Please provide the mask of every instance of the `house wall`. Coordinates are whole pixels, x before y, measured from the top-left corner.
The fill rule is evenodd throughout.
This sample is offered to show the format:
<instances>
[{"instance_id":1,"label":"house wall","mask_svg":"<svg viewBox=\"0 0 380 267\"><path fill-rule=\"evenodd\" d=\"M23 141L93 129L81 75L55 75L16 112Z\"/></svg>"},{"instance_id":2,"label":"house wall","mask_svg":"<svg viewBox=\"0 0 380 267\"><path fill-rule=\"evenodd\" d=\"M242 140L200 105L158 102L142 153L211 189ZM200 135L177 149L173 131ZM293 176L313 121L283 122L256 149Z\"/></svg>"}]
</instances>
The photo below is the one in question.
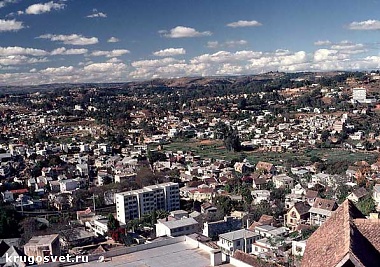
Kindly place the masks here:
<instances>
[{"instance_id":1,"label":"house wall","mask_svg":"<svg viewBox=\"0 0 380 267\"><path fill-rule=\"evenodd\" d=\"M239 267L252 267L252 265L250 265L239 260L232 257L229 258L229 263L232 265Z\"/></svg>"}]
</instances>

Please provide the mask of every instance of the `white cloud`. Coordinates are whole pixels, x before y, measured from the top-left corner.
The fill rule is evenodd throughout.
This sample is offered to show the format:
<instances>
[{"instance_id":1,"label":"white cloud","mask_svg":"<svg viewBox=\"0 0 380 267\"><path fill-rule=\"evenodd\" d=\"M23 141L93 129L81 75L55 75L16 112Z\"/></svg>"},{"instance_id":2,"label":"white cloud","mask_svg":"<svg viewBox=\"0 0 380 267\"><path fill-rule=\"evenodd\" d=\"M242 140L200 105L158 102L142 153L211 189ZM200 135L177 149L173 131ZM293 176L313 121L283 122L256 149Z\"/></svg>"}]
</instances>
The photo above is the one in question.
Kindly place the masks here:
<instances>
[{"instance_id":1,"label":"white cloud","mask_svg":"<svg viewBox=\"0 0 380 267\"><path fill-rule=\"evenodd\" d=\"M84 67L84 71L91 72L111 72L115 71L118 72L122 70L126 69L126 65L122 63L113 63L108 62L104 63L95 63L88 65Z\"/></svg>"},{"instance_id":2,"label":"white cloud","mask_svg":"<svg viewBox=\"0 0 380 267\"><path fill-rule=\"evenodd\" d=\"M113 57L118 57L123 55L126 54L130 53L130 51L125 49L114 49L116 50L106 51L95 51L90 54L93 56L100 56Z\"/></svg>"},{"instance_id":3,"label":"white cloud","mask_svg":"<svg viewBox=\"0 0 380 267\"><path fill-rule=\"evenodd\" d=\"M315 42L314 41L314 45L319 46L326 46L331 45L331 41L327 40L319 40Z\"/></svg>"},{"instance_id":4,"label":"white cloud","mask_svg":"<svg viewBox=\"0 0 380 267\"><path fill-rule=\"evenodd\" d=\"M262 24L255 20L250 21L244 20L241 20L227 24L228 27L236 28L239 27L254 27L261 26Z\"/></svg>"},{"instance_id":5,"label":"white cloud","mask_svg":"<svg viewBox=\"0 0 380 267\"><path fill-rule=\"evenodd\" d=\"M48 59L46 58L41 58L31 57L23 55L11 55L7 56L0 56L0 65L17 65L34 64L39 63L48 62Z\"/></svg>"},{"instance_id":6,"label":"white cloud","mask_svg":"<svg viewBox=\"0 0 380 267\"><path fill-rule=\"evenodd\" d=\"M13 20L6 20L0 19L0 32L11 31L17 31L23 28L24 28L23 23L19 21Z\"/></svg>"},{"instance_id":7,"label":"white cloud","mask_svg":"<svg viewBox=\"0 0 380 267\"><path fill-rule=\"evenodd\" d=\"M367 21L363 21L357 22L355 21L349 24L348 27L349 29L354 30L380 30L380 21L378 20L365 20Z\"/></svg>"},{"instance_id":8,"label":"white cloud","mask_svg":"<svg viewBox=\"0 0 380 267\"><path fill-rule=\"evenodd\" d=\"M163 59L147 60L134 61L131 65L136 68L154 68L164 66L169 64L185 62L172 58L161 58Z\"/></svg>"},{"instance_id":9,"label":"white cloud","mask_svg":"<svg viewBox=\"0 0 380 267\"><path fill-rule=\"evenodd\" d=\"M66 35L60 35L46 34L38 37L36 38L49 39L52 41L57 41L65 43L63 44L78 45L90 45L98 43L98 38L94 37L85 37L81 35L76 34Z\"/></svg>"},{"instance_id":10,"label":"white cloud","mask_svg":"<svg viewBox=\"0 0 380 267\"><path fill-rule=\"evenodd\" d=\"M160 34L164 34L162 35L169 38L185 38L196 37L209 36L213 34L209 31L200 32L196 30L193 28L181 26L177 26L169 31L163 30L159 31Z\"/></svg>"},{"instance_id":11,"label":"white cloud","mask_svg":"<svg viewBox=\"0 0 380 267\"><path fill-rule=\"evenodd\" d=\"M226 41L225 44L226 46L231 47L246 45L248 42L245 40L239 40L235 41Z\"/></svg>"},{"instance_id":12,"label":"white cloud","mask_svg":"<svg viewBox=\"0 0 380 267\"><path fill-rule=\"evenodd\" d=\"M341 53L352 54L356 54L363 53L367 51L364 44L358 43L357 44L347 41L342 41L341 43L335 44L331 46L331 49L337 50Z\"/></svg>"},{"instance_id":13,"label":"white cloud","mask_svg":"<svg viewBox=\"0 0 380 267\"><path fill-rule=\"evenodd\" d=\"M39 14L50 12L50 11L64 9L65 5L65 4L60 3L56 3L52 1L50 1L50 2L42 4L43 3L34 4L28 7L25 11L26 14L38 15Z\"/></svg>"},{"instance_id":14,"label":"white cloud","mask_svg":"<svg viewBox=\"0 0 380 267\"><path fill-rule=\"evenodd\" d=\"M112 43L120 42L119 41L119 39L115 37L112 37L108 39L107 42Z\"/></svg>"},{"instance_id":15,"label":"white cloud","mask_svg":"<svg viewBox=\"0 0 380 267\"><path fill-rule=\"evenodd\" d=\"M99 12L98 13L94 13L87 16L87 18L106 18L107 16L105 13Z\"/></svg>"},{"instance_id":16,"label":"white cloud","mask_svg":"<svg viewBox=\"0 0 380 267\"><path fill-rule=\"evenodd\" d=\"M169 57L178 55L182 55L186 54L186 50L183 48L168 48L166 49L160 50L153 53L153 55L163 57Z\"/></svg>"},{"instance_id":17,"label":"white cloud","mask_svg":"<svg viewBox=\"0 0 380 267\"><path fill-rule=\"evenodd\" d=\"M18 2L20 0L2 0L4 1L0 1L0 8L2 8L9 4L13 4Z\"/></svg>"},{"instance_id":18,"label":"white cloud","mask_svg":"<svg viewBox=\"0 0 380 267\"><path fill-rule=\"evenodd\" d=\"M6 56L23 55L40 56L44 56L48 54L45 50L38 49L32 48L26 48L15 46L13 47L0 47L0 56Z\"/></svg>"},{"instance_id":19,"label":"white cloud","mask_svg":"<svg viewBox=\"0 0 380 267\"><path fill-rule=\"evenodd\" d=\"M72 66L67 67L63 66L55 68L50 67L42 70L39 72L43 74L54 75L67 75L73 73L74 69L74 67Z\"/></svg>"},{"instance_id":20,"label":"white cloud","mask_svg":"<svg viewBox=\"0 0 380 267\"><path fill-rule=\"evenodd\" d=\"M78 55L87 53L89 51L86 49L67 49L64 47L59 47L61 48L54 49L51 53L51 55Z\"/></svg>"},{"instance_id":21,"label":"white cloud","mask_svg":"<svg viewBox=\"0 0 380 267\"><path fill-rule=\"evenodd\" d=\"M217 48L219 46L219 42L217 41L211 41L207 42L207 47L210 48Z\"/></svg>"},{"instance_id":22,"label":"white cloud","mask_svg":"<svg viewBox=\"0 0 380 267\"><path fill-rule=\"evenodd\" d=\"M106 61L109 63L118 63L123 62L121 60L115 57L112 57L114 58L110 58L110 59Z\"/></svg>"},{"instance_id":23,"label":"white cloud","mask_svg":"<svg viewBox=\"0 0 380 267\"><path fill-rule=\"evenodd\" d=\"M214 49L218 48L227 47L231 48L241 46L243 46L249 43L245 40L230 40L222 43L220 43L217 41L211 41L207 43L207 47L210 48Z\"/></svg>"}]
</instances>

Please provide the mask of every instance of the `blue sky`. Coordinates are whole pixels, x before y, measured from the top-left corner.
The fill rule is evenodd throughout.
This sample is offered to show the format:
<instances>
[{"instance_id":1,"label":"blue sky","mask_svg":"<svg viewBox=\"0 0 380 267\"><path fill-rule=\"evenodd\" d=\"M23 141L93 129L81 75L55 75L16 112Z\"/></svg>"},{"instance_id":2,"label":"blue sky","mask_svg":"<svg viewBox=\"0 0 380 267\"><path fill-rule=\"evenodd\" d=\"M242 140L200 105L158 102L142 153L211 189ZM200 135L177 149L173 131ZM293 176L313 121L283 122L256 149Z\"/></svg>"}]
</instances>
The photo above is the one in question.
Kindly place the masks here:
<instances>
[{"instance_id":1,"label":"blue sky","mask_svg":"<svg viewBox=\"0 0 380 267\"><path fill-rule=\"evenodd\" d=\"M50 1L20 0L0 0L0 85L20 85L61 82L114 82L172 77L222 75L256 74L271 71L288 71L371 70L380 68L380 2L372 0L254 0L110 0L54 0Z\"/></svg>"}]
</instances>

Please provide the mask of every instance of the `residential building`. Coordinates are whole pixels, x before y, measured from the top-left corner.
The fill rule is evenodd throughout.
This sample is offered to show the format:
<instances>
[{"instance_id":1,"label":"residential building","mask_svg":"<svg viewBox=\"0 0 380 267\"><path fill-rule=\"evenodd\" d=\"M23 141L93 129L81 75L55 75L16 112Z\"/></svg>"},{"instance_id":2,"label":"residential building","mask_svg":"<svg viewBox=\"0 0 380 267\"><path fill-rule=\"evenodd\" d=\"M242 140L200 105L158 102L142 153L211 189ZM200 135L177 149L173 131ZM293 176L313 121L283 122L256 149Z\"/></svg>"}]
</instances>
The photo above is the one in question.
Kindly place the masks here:
<instances>
[{"instance_id":1,"label":"residential building","mask_svg":"<svg viewBox=\"0 0 380 267\"><path fill-rule=\"evenodd\" d=\"M254 231L256 233L260 235L261 237L266 238L278 237L282 237L288 234L289 230L285 227L275 227L271 225L266 225L262 224L264 225L259 225L255 226Z\"/></svg>"},{"instance_id":2,"label":"residential building","mask_svg":"<svg viewBox=\"0 0 380 267\"><path fill-rule=\"evenodd\" d=\"M253 202L254 204L258 204L262 201L269 201L270 197L270 191L268 190L255 190L250 192L253 198Z\"/></svg>"},{"instance_id":3,"label":"residential building","mask_svg":"<svg viewBox=\"0 0 380 267\"><path fill-rule=\"evenodd\" d=\"M216 213L217 211L217 207L216 207L212 204L208 202L201 204L201 213L205 214Z\"/></svg>"},{"instance_id":4,"label":"residential building","mask_svg":"<svg viewBox=\"0 0 380 267\"><path fill-rule=\"evenodd\" d=\"M351 200L352 202L356 203L363 199L364 198L369 194L367 190L363 187L361 187L351 192L347 197L347 199Z\"/></svg>"},{"instance_id":5,"label":"residential building","mask_svg":"<svg viewBox=\"0 0 380 267\"><path fill-rule=\"evenodd\" d=\"M242 229L235 231L226 233L219 235L219 240L217 244L220 248L223 254L230 256L232 256L236 250L240 250L246 253L251 253L252 251L252 244L261 237L260 236L259 234L246 229Z\"/></svg>"},{"instance_id":6,"label":"residential building","mask_svg":"<svg viewBox=\"0 0 380 267\"><path fill-rule=\"evenodd\" d=\"M212 222L205 222L203 228L203 235L207 236L211 238L216 238L221 234L233 231L235 231L242 228L242 219L240 218L235 218L230 216L226 216L223 220Z\"/></svg>"},{"instance_id":7,"label":"residential building","mask_svg":"<svg viewBox=\"0 0 380 267\"><path fill-rule=\"evenodd\" d=\"M53 235L36 236L32 237L29 241L29 242L24 245L24 251L25 255L34 257L36 259L43 259L44 256L52 255L56 256L60 256L61 255L61 251L59 239L59 235L57 234L51 234ZM38 264L43 263L37 261Z\"/></svg>"},{"instance_id":8,"label":"residential building","mask_svg":"<svg viewBox=\"0 0 380 267\"><path fill-rule=\"evenodd\" d=\"M165 219L158 220L157 224L155 224L156 230L156 237L165 236L169 236L173 237L191 234L199 231L199 225L197 221L193 218L189 218L175 219L170 220L166 221Z\"/></svg>"},{"instance_id":9,"label":"residential building","mask_svg":"<svg viewBox=\"0 0 380 267\"><path fill-rule=\"evenodd\" d=\"M304 254L306 247L306 241L304 240L300 241L292 241L292 249L291 249L293 257L294 256L298 256L302 257Z\"/></svg>"},{"instance_id":10,"label":"residential building","mask_svg":"<svg viewBox=\"0 0 380 267\"><path fill-rule=\"evenodd\" d=\"M115 194L116 204L117 220L123 223L125 223L129 220L137 218L140 218L144 215L160 209L169 211L176 210L180 209L180 205L179 190L178 183L168 182L170 183L165 183L156 185L148 186L141 189L131 191L123 192Z\"/></svg>"},{"instance_id":11,"label":"residential building","mask_svg":"<svg viewBox=\"0 0 380 267\"><path fill-rule=\"evenodd\" d=\"M316 199L313 206L309 209L310 215L310 224L313 225L320 226L332 215L333 211L337 209L338 207L337 203L333 200L317 198Z\"/></svg>"},{"instance_id":12,"label":"residential building","mask_svg":"<svg viewBox=\"0 0 380 267\"><path fill-rule=\"evenodd\" d=\"M330 218L311 235L307 241L306 247L300 267L341 266L378 266L380 257L380 219L366 219L364 215L360 212L350 200L346 200L334 213Z\"/></svg>"},{"instance_id":13,"label":"residential building","mask_svg":"<svg viewBox=\"0 0 380 267\"><path fill-rule=\"evenodd\" d=\"M379 206L380 204L380 184L376 184L373 188L373 196L372 196L377 206Z\"/></svg>"},{"instance_id":14,"label":"residential building","mask_svg":"<svg viewBox=\"0 0 380 267\"><path fill-rule=\"evenodd\" d=\"M65 179L67 180L63 180L59 181L60 187L61 194L62 193L64 193L73 191L80 188L80 182L76 179Z\"/></svg>"},{"instance_id":15,"label":"residential building","mask_svg":"<svg viewBox=\"0 0 380 267\"><path fill-rule=\"evenodd\" d=\"M276 168L272 163L259 161L256 166L256 171L260 171L259 172L263 171L265 173L272 174L272 175L276 174Z\"/></svg>"},{"instance_id":16,"label":"residential building","mask_svg":"<svg viewBox=\"0 0 380 267\"><path fill-rule=\"evenodd\" d=\"M290 189L293 188L293 183L294 179L285 174L279 174L281 175L277 175L273 176L272 180L275 187L278 188L286 188Z\"/></svg>"},{"instance_id":17,"label":"residential building","mask_svg":"<svg viewBox=\"0 0 380 267\"><path fill-rule=\"evenodd\" d=\"M311 207L308 203L302 202L298 202L294 204L294 206L289 209L285 216L285 220L286 226L290 228L293 231L295 231L298 225L302 223L306 223L306 221L310 218L310 214L309 211Z\"/></svg>"},{"instance_id":18,"label":"residential building","mask_svg":"<svg viewBox=\"0 0 380 267\"><path fill-rule=\"evenodd\" d=\"M66 230L61 231L59 241L61 245L61 247L66 249L71 248L77 246L82 246L90 244L95 240L97 236L94 233L86 231L85 229L81 227L82 228L74 228Z\"/></svg>"}]
</instances>

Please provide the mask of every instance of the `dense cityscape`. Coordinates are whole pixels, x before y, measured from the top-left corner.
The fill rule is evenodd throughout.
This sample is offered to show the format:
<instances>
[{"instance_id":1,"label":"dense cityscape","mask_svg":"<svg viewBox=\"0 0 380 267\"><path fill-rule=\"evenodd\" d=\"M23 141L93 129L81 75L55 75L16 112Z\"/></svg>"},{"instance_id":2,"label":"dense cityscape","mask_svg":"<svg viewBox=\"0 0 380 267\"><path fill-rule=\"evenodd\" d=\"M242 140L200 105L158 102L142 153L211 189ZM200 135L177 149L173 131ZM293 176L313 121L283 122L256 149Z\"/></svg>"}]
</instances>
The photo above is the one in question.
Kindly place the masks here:
<instances>
[{"instance_id":1,"label":"dense cityscape","mask_svg":"<svg viewBox=\"0 0 380 267\"><path fill-rule=\"evenodd\" d=\"M378 267L380 260L380 59L378 35L380 31L380 0L365 1L225 0L212 1L198 0L133 1L117 0L0 0L0 267L77 267L210 267Z\"/></svg>"},{"instance_id":2,"label":"dense cityscape","mask_svg":"<svg viewBox=\"0 0 380 267\"><path fill-rule=\"evenodd\" d=\"M44 260L43 256L58 255L70 259L80 256L83 262L96 260L99 264L149 264L161 255L161 265L178 266L183 258L197 266L322 266L318 258L326 242L332 242L330 250L343 249L348 232L358 231L348 242L359 251L339 252L343 259L350 252L367 266L372 266L370 257L377 257L377 238L380 204L380 180L379 90L380 76L378 72L283 73L271 72L261 75L230 77L165 79L119 84L89 84L25 87L17 93L10 93L11 87L0 88L1 140L0 150L1 204L0 228L2 264L8 267L6 255L30 256L40 260L38 264L53 264L51 259ZM333 265L337 258L323 259ZM365 246L370 246L365 255L361 254ZM331 241L324 239L331 234Z\"/></svg>"}]
</instances>

